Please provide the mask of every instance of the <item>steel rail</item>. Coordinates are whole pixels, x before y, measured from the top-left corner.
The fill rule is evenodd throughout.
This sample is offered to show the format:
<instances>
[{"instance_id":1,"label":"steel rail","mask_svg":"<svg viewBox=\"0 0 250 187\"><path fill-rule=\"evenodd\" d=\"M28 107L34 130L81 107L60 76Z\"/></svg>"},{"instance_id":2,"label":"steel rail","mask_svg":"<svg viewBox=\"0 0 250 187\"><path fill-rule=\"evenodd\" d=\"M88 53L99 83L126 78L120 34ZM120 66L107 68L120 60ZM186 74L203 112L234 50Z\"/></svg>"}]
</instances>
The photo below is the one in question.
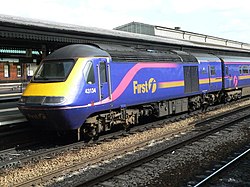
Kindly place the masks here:
<instances>
[{"instance_id":1,"label":"steel rail","mask_svg":"<svg viewBox=\"0 0 250 187\"><path fill-rule=\"evenodd\" d=\"M188 145L203 138L207 136L215 133L225 128L241 121L245 119L250 117L250 113L247 114L234 119L233 121L225 123L208 130L200 132L193 137L185 139L179 142L175 143L164 149L145 157L138 160L135 160L132 162L123 166L118 167L99 176L97 176L89 180L74 185L78 187L83 186L92 186L96 185L113 177L121 174L127 171L131 170L131 168L133 168L137 167L154 159L162 156L165 154L169 153L186 145ZM195 124L198 125L206 123L203 120L202 122ZM212 119L210 119L211 123ZM218 117L215 118L218 119Z\"/></svg>"},{"instance_id":2,"label":"steel rail","mask_svg":"<svg viewBox=\"0 0 250 187\"><path fill-rule=\"evenodd\" d=\"M250 149L247 150L232 160L217 170L204 179L194 186L194 187L198 187L204 185L210 180L218 174L233 164L240 159L241 159L245 156L250 152Z\"/></svg>"}]
</instances>

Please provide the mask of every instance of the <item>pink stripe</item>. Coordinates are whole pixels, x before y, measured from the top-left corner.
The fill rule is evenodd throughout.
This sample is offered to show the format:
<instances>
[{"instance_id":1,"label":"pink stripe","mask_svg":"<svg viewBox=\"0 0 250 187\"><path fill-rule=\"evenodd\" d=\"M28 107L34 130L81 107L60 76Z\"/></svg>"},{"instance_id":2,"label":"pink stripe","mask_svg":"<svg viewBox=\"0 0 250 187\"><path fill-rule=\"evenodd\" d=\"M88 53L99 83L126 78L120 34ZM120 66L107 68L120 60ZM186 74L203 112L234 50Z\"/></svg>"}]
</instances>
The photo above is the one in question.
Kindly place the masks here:
<instances>
[{"instance_id":1,"label":"pink stripe","mask_svg":"<svg viewBox=\"0 0 250 187\"><path fill-rule=\"evenodd\" d=\"M140 70L144 68L176 68L177 66L177 64L171 63L137 63L134 67L129 70L113 93L112 96L112 100L116 100L124 91L128 86L131 81L137 73Z\"/></svg>"},{"instance_id":2,"label":"pink stripe","mask_svg":"<svg viewBox=\"0 0 250 187\"><path fill-rule=\"evenodd\" d=\"M118 86L112 94L112 99L111 99L108 97L101 101L97 102L94 103L94 106L102 104L105 104L115 100L121 95L128 86L129 85L131 81L137 73L140 70L144 68L176 68L177 66L177 64L171 63L138 63L133 67L132 67L124 77ZM88 105L82 106L85 107L90 106L90 104Z\"/></svg>"}]
</instances>

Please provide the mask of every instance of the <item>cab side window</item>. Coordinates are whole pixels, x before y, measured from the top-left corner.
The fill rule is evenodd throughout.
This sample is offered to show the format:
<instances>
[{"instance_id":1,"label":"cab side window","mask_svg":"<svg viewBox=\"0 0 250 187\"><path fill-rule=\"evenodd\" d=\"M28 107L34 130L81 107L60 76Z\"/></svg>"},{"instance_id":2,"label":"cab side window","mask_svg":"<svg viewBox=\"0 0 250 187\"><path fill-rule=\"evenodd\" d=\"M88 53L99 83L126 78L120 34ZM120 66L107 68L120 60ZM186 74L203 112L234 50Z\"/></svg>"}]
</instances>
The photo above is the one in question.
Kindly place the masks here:
<instances>
[{"instance_id":1,"label":"cab side window","mask_svg":"<svg viewBox=\"0 0 250 187\"><path fill-rule=\"evenodd\" d=\"M103 83L107 82L107 75L106 66L104 62L100 62L100 77L101 83Z\"/></svg>"},{"instance_id":2,"label":"cab side window","mask_svg":"<svg viewBox=\"0 0 250 187\"><path fill-rule=\"evenodd\" d=\"M85 65L83 72L85 80L87 84L94 84L95 82L95 78L93 65L91 61L89 61L86 63L86 67Z\"/></svg>"}]
</instances>

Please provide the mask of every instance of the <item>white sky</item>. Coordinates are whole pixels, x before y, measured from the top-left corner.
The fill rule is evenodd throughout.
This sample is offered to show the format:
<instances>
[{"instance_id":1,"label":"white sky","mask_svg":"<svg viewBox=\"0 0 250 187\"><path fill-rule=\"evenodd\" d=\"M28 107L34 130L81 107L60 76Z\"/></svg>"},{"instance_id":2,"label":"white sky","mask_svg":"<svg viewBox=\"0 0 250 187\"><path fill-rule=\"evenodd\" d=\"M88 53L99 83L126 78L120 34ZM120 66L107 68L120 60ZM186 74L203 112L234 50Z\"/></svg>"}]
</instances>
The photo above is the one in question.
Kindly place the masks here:
<instances>
[{"instance_id":1,"label":"white sky","mask_svg":"<svg viewBox=\"0 0 250 187\"><path fill-rule=\"evenodd\" d=\"M125 0L121 1L117 0L0 0L0 14L19 16L73 24L109 29L134 21L155 25L170 27L179 26L183 30L205 34L243 42L250 43L250 1L246 0Z\"/></svg>"}]
</instances>

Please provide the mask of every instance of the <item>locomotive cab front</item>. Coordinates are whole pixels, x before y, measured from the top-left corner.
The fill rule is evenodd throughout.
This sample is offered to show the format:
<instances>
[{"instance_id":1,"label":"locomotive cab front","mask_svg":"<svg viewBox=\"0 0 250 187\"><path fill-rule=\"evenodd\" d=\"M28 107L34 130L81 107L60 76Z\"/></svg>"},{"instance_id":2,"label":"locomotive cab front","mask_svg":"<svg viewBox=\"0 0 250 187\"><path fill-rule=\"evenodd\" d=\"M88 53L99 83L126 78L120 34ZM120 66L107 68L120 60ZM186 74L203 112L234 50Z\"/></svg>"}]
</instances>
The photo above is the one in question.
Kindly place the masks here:
<instances>
[{"instance_id":1,"label":"locomotive cab front","mask_svg":"<svg viewBox=\"0 0 250 187\"><path fill-rule=\"evenodd\" d=\"M65 86L64 84L68 77L75 63L73 60L57 60L55 61L43 61L37 70L35 74L20 100L20 104L24 103L28 105L31 104L36 105L34 104L41 105L60 105L65 103L66 102L65 95Z\"/></svg>"},{"instance_id":2,"label":"locomotive cab front","mask_svg":"<svg viewBox=\"0 0 250 187\"><path fill-rule=\"evenodd\" d=\"M18 104L19 109L31 123L42 128L58 130L67 130L78 129L83 124L90 112L87 107L91 102L95 102L98 98L96 79L95 77L94 64L97 58L96 55L101 51L97 47L82 45L70 45L56 51L43 60L37 70L24 92ZM110 57L106 52L105 57ZM103 51L99 56L103 56Z\"/></svg>"}]
</instances>

